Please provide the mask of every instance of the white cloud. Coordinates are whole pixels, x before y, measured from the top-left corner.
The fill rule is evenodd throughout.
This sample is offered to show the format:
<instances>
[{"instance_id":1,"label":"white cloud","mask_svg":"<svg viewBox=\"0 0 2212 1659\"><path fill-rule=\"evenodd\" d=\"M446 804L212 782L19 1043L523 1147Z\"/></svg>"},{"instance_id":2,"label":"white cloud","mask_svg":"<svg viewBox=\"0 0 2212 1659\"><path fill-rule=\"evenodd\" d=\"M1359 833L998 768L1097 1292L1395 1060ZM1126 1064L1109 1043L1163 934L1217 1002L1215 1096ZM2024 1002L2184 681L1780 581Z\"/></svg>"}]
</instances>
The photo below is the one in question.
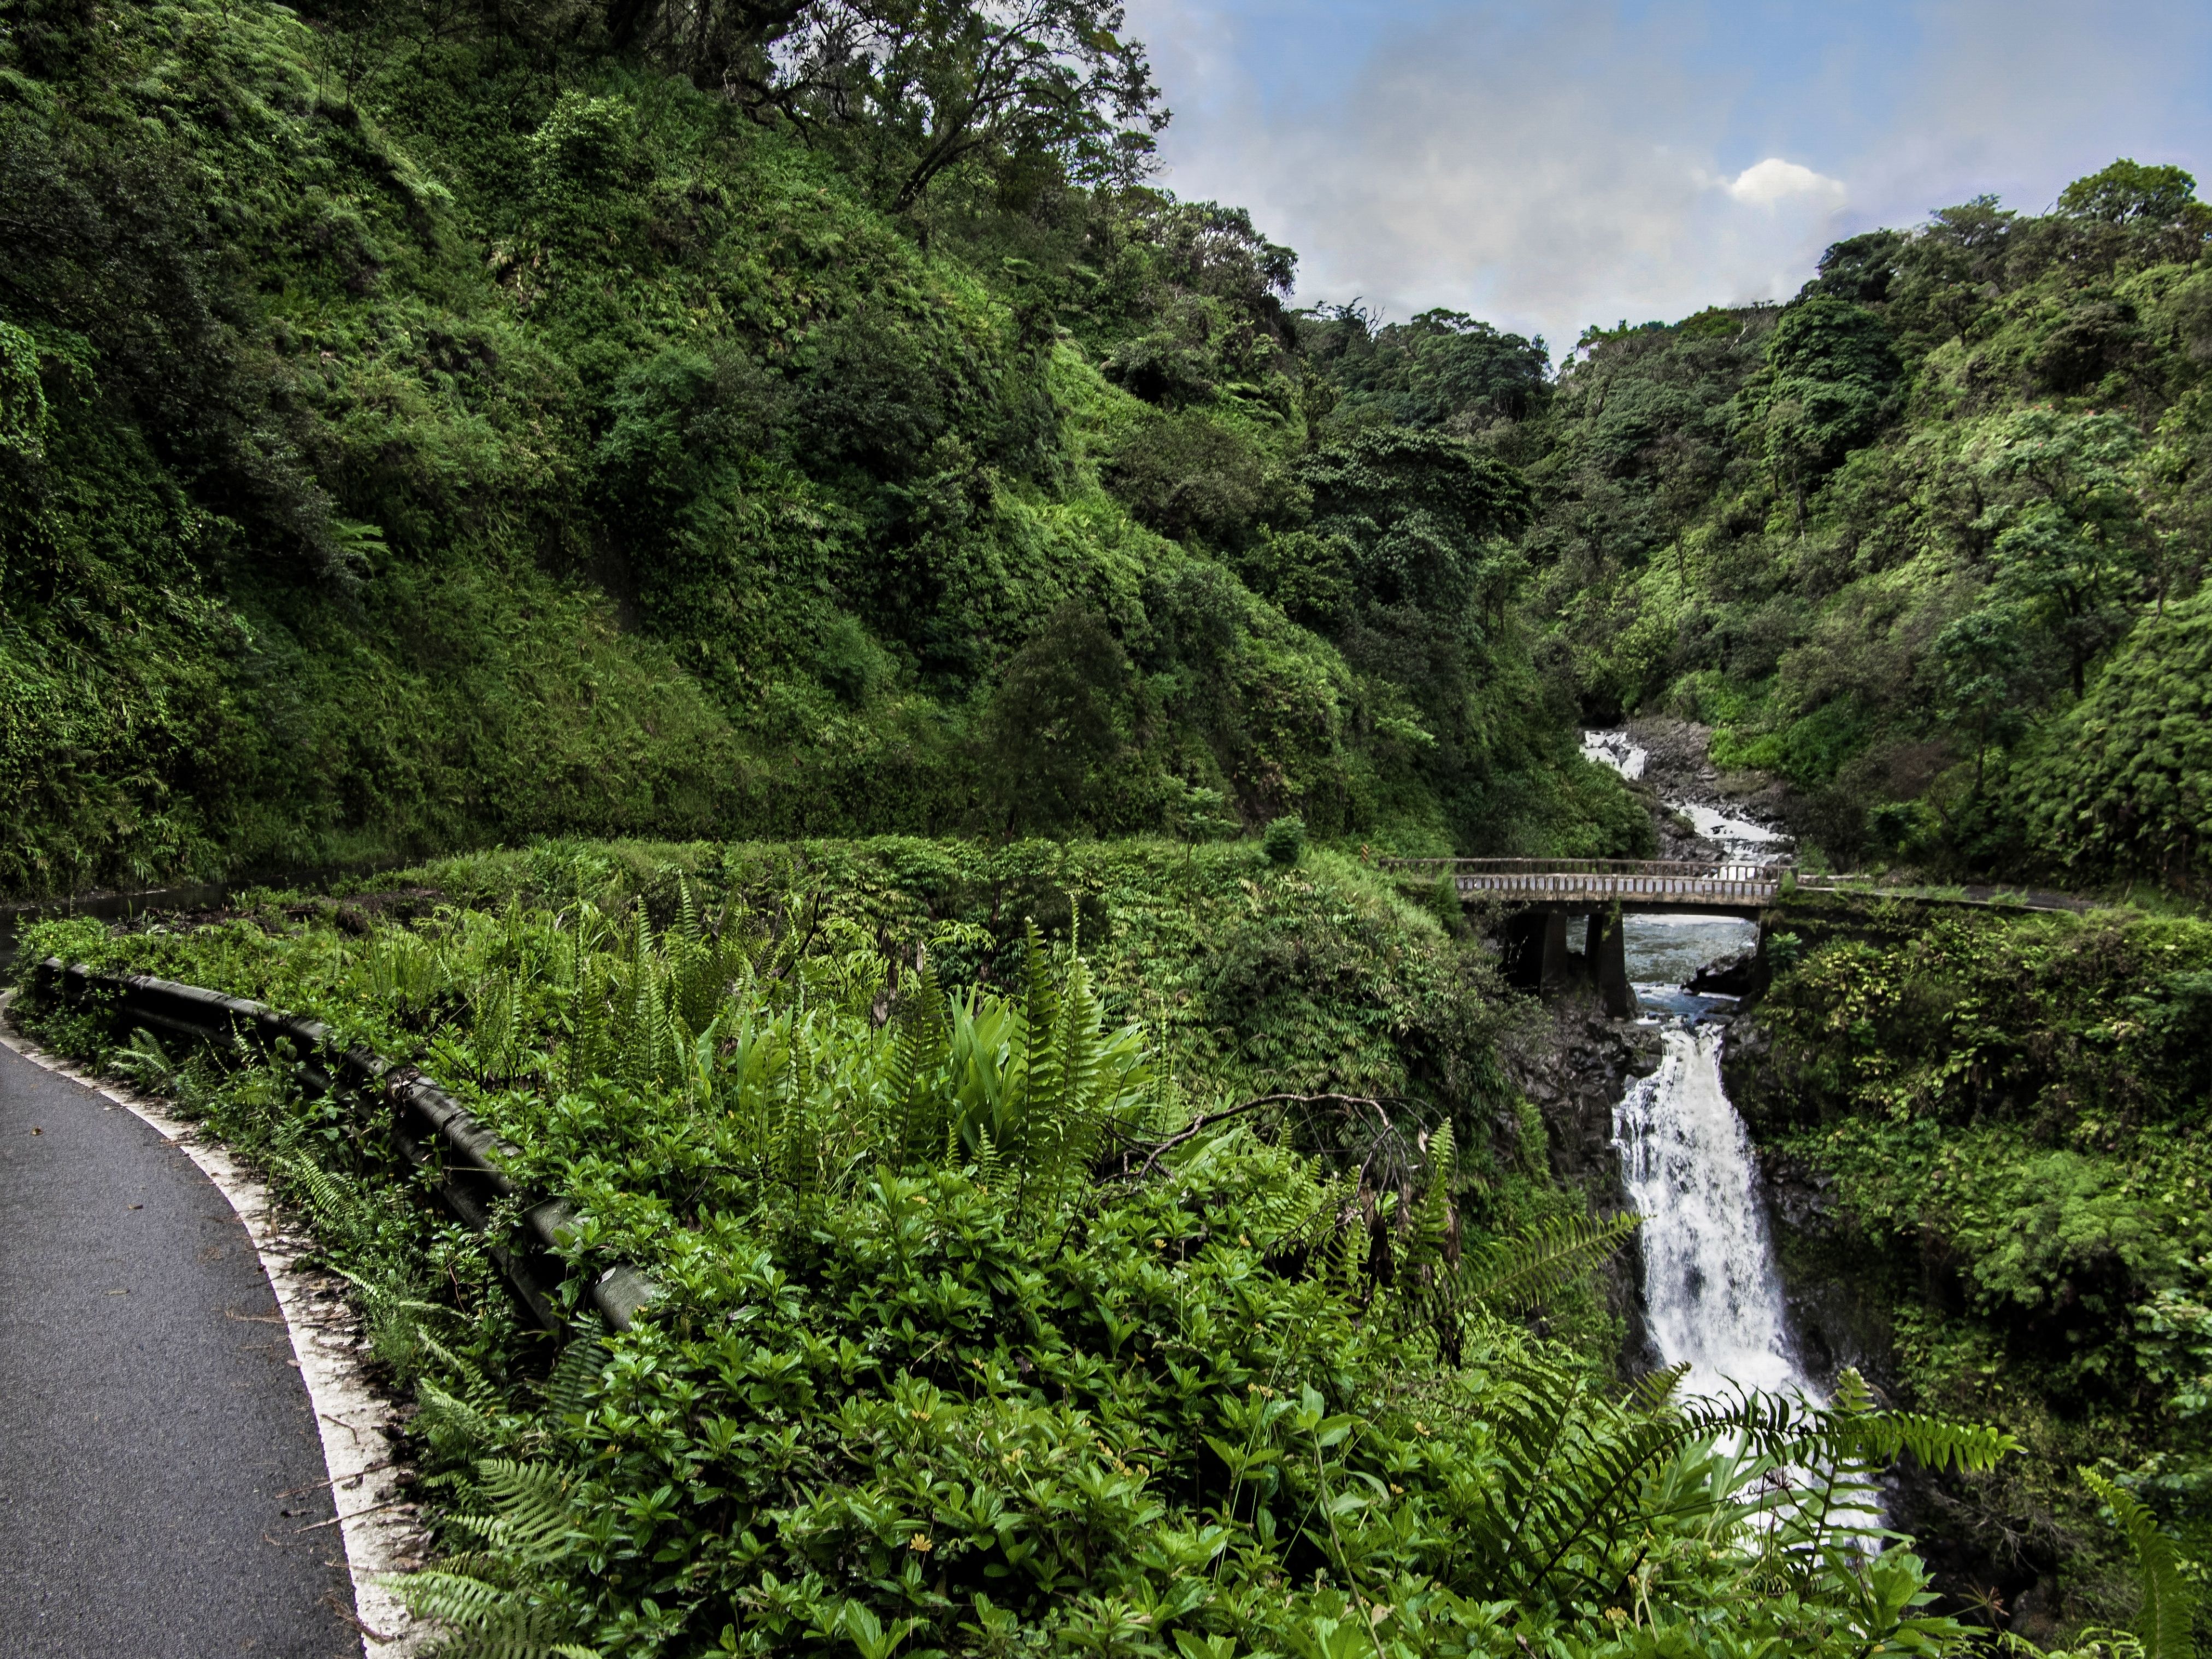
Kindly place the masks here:
<instances>
[{"instance_id":1,"label":"white cloud","mask_svg":"<svg viewBox=\"0 0 2212 1659\"><path fill-rule=\"evenodd\" d=\"M1771 156L1751 166L1723 185L1728 194L1740 203L1769 208L1794 198L1810 198L1834 210L1843 207L1848 193L1844 184L1802 165Z\"/></svg>"},{"instance_id":2,"label":"white cloud","mask_svg":"<svg viewBox=\"0 0 2212 1659\"><path fill-rule=\"evenodd\" d=\"M1264 232L1300 251L1302 301L1363 300L1397 319L1438 304L1467 310L1566 348L1585 323L1680 318L1708 304L1790 296L1830 241L1878 223L1911 224L1934 207L1996 190L2014 207L2039 211L2065 182L2124 154L2212 173L2212 106L2200 94L2212 49L2212 9L2199 0L2114 0L2085 11L2075 0L1910 0L1806 14L1798 29L1750 28L1743 0L1553 0L1540 8L1492 0L1128 0L1133 31L1150 43L1176 118L1164 143L1167 184L1180 194L1249 206Z\"/></svg>"},{"instance_id":3,"label":"white cloud","mask_svg":"<svg viewBox=\"0 0 2212 1659\"><path fill-rule=\"evenodd\" d=\"M1663 3L1634 21L1607 0L1568 0L1531 12L1478 3L1357 32L1323 86L1267 81L1221 38L1218 11L1203 26L1192 15L1212 8L1139 0L1132 16L1152 44L1177 119L1167 135L1168 184L1180 193L1247 204L1266 233L1301 252L1300 301L1361 299L1395 319L1437 305L1471 312L1566 349L1586 324L1684 316L1709 303L1785 297L1804 279L1833 230L1840 187L1801 165L1775 160L1737 173L1719 165L1736 88L1729 73L1693 64L1672 46L1681 18ZM1747 215L1730 196L1739 185L1766 210Z\"/></svg>"}]
</instances>

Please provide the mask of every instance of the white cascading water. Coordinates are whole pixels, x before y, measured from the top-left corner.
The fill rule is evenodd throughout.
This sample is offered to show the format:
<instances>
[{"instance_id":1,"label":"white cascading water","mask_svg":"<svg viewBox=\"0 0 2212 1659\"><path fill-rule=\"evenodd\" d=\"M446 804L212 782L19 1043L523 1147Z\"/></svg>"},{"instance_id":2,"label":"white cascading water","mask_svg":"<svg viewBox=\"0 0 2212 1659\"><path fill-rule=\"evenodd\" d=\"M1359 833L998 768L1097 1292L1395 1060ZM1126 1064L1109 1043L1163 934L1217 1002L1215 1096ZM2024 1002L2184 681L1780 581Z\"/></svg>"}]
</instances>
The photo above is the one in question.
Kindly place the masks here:
<instances>
[{"instance_id":1,"label":"white cascading water","mask_svg":"<svg viewBox=\"0 0 2212 1659\"><path fill-rule=\"evenodd\" d=\"M1786 1328L1784 1298L1748 1133L1725 1092L1720 1068L1722 1030L1694 1023L1699 1012L1722 1000L1685 994L1680 988L1704 945L1721 955L1757 937L1748 923L1686 917L1631 917L1627 940L1630 975L1645 1005L1689 1016L1690 1024L1670 1019L1661 1066L1652 1077L1633 1082L1614 1111L1614 1133L1631 1202L1641 1215L1646 1309L1651 1336L1666 1364L1688 1364L1686 1393L1709 1396L1741 1390L1820 1399L1797 1360ZM1668 807L1689 816L1698 834L1732 857L1767 857L1784 849L1787 837L1769 827L1701 803L1668 799ZM1649 756L1624 730L1583 732L1583 753L1632 781L1643 777Z\"/></svg>"},{"instance_id":2,"label":"white cascading water","mask_svg":"<svg viewBox=\"0 0 2212 1659\"><path fill-rule=\"evenodd\" d=\"M1693 1395L1726 1395L1740 1389L1819 1399L1798 1364L1786 1330L1783 1293L1759 1192L1756 1161L1743 1123L1727 1097L1720 1073L1720 1030L1677 1026L1663 1032L1664 1054L1659 1072L1632 1085L1614 1111L1614 1132L1632 1204L1645 1219L1641 1232L1647 1311L1652 1337L1666 1363L1689 1364L1684 1391Z\"/></svg>"}]
</instances>

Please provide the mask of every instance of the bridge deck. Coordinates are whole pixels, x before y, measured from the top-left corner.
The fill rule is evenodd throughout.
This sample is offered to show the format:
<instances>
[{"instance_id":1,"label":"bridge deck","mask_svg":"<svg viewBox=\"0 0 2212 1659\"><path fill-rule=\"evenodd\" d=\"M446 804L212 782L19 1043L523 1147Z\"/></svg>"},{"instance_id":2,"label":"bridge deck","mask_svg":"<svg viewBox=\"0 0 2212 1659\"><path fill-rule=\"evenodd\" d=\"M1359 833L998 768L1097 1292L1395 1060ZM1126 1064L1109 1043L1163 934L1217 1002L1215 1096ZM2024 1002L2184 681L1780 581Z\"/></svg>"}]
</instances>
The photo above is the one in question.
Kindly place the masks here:
<instances>
[{"instance_id":1,"label":"bridge deck","mask_svg":"<svg viewBox=\"0 0 2212 1659\"><path fill-rule=\"evenodd\" d=\"M1449 875L1462 896L1491 895L1510 901L1565 908L1607 907L1617 902L1629 909L1754 909L1772 902L1780 891L1781 868L1756 863L1711 864L1660 860L1554 860L1497 859L1385 860L1382 866L1406 873Z\"/></svg>"}]
</instances>

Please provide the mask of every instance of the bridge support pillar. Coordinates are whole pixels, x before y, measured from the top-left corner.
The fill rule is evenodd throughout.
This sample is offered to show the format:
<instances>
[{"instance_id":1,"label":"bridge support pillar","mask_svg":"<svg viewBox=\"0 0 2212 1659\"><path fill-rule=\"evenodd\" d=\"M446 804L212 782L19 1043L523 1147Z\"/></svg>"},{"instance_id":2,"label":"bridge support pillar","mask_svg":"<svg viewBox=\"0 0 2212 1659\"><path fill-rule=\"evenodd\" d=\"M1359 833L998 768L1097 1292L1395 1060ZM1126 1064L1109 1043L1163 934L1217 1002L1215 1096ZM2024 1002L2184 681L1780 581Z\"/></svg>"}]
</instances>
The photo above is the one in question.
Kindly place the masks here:
<instances>
[{"instance_id":1,"label":"bridge support pillar","mask_svg":"<svg viewBox=\"0 0 2212 1659\"><path fill-rule=\"evenodd\" d=\"M1615 1018L1633 1018L1639 1011L1633 988L1627 975L1625 957L1625 931L1620 913L1609 910L1590 913L1586 923L1584 957L1607 1014Z\"/></svg>"},{"instance_id":2,"label":"bridge support pillar","mask_svg":"<svg viewBox=\"0 0 2212 1659\"><path fill-rule=\"evenodd\" d=\"M1526 911L1506 919L1504 961L1508 982L1520 989L1549 994L1565 989L1572 979L1572 962L1567 948L1566 917L1561 913L1546 910Z\"/></svg>"}]
</instances>

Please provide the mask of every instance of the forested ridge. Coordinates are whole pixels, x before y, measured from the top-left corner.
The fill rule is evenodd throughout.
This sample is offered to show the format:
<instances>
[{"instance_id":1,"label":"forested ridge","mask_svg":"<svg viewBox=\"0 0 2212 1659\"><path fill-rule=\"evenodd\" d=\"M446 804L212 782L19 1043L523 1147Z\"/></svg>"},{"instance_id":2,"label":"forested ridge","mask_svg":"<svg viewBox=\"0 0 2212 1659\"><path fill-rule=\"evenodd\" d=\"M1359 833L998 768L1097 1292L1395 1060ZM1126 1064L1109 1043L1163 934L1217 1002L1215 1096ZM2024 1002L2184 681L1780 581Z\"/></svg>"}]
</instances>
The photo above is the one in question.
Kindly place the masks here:
<instances>
[{"instance_id":1,"label":"forested ridge","mask_svg":"<svg viewBox=\"0 0 2212 1659\"><path fill-rule=\"evenodd\" d=\"M1296 259L1236 209L1176 200L1145 180L1160 94L1111 9L647 8L90 7L23 0L5 34L4 493L9 885L21 891L381 857L544 832L1238 832L1295 811L1321 834L1405 852L1633 853L1648 843L1640 813L1572 755L1572 722L1667 711L1714 725L1717 760L1782 774L1799 788L1796 827L1835 861L2192 884L2201 875L2200 633L2208 214L2185 173L2123 162L2076 183L2041 216L1982 199L1836 245L1796 301L1587 333L1555 376L1542 345L1446 311L1388 323L1351 305L1289 311Z\"/></svg>"},{"instance_id":2,"label":"forested ridge","mask_svg":"<svg viewBox=\"0 0 2212 1659\"><path fill-rule=\"evenodd\" d=\"M1202 840L1297 811L1322 834L1443 852L1455 846L1592 853L1638 845L1642 813L1573 754L1569 709L1539 686L1512 595L1510 541L1530 503L1510 466L1418 428L1338 431L1285 297L1294 263L1237 210L1175 201L1139 181L1157 94L1109 10L1070 5L998 14L822 8L673 9L636 28L591 6L469 11L396 4L292 11L211 3L147 8L13 5L4 41L5 637L7 885L37 892L240 867L295 868L550 832L1165 831Z\"/></svg>"},{"instance_id":3,"label":"forested ridge","mask_svg":"<svg viewBox=\"0 0 2212 1659\"><path fill-rule=\"evenodd\" d=\"M2122 161L2067 186L2047 214L2014 213L1988 197L1936 212L1922 226L1856 235L1828 249L1815 276L1788 306L1709 310L1677 324L1590 331L1558 386L1544 437L1522 453L1545 505L1526 544L1547 636L1542 655L1593 717L1663 711L1713 725L1717 762L1779 772L1802 790L1797 826L1838 863L2045 877L2088 886L2130 877L2198 888L2206 874L2203 617L2212 280L2203 262L2212 217L2186 173Z\"/></svg>"}]
</instances>

